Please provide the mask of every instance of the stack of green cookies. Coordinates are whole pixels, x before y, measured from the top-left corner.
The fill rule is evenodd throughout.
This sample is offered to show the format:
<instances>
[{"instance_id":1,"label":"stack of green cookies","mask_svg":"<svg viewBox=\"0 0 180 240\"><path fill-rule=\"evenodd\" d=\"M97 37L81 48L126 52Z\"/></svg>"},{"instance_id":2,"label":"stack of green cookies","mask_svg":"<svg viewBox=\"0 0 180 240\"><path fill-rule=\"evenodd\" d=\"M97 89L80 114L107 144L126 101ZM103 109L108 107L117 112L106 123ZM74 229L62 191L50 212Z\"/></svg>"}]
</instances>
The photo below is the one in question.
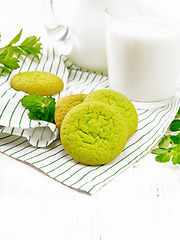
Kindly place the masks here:
<instances>
[{"instance_id":1,"label":"stack of green cookies","mask_svg":"<svg viewBox=\"0 0 180 240\"><path fill-rule=\"evenodd\" d=\"M138 118L136 110L130 100L122 94L113 90L107 89L100 89L90 93L89 95L83 94L76 94L67 96L60 100L56 104L55 121L60 130L60 138L63 146L67 153L75 160L87 165L103 165L113 160L121 154L128 140L136 131L138 123Z\"/></svg>"},{"instance_id":2,"label":"stack of green cookies","mask_svg":"<svg viewBox=\"0 0 180 240\"><path fill-rule=\"evenodd\" d=\"M100 165L108 163L117 157L123 150L128 140L136 131L138 123L138 118L136 110L130 100L122 94L113 90L107 89L100 89L90 93L89 95L85 94L75 94L64 97L56 102L55 122L60 131L60 137L64 148L71 157L84 164L91 165ZM60 78L50 73L37 71L32 71L30 72L25 72L15 75L11 80L11 85L14 89L31 94L52 95L62 91L64 84Z\"/></svg>"}]
</instances>

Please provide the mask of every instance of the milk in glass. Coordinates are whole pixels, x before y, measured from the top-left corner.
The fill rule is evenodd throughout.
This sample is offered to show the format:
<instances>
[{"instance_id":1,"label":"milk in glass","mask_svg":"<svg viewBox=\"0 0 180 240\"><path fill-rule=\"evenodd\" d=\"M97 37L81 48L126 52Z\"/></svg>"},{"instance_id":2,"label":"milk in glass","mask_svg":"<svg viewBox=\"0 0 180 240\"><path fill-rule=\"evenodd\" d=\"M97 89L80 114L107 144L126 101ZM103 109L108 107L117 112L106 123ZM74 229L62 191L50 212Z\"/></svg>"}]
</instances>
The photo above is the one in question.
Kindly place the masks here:
<instances>
[{"instance_id":1,"label":"milk in glass","mask_svg":"<svg viewBox=\"0 0 180 240\"><path fill-rule=\"evenodd\" d=\"M175 94L179 79L180 73L180 25L178 21L172 21L163 17L143 16L138 16L130 17L127 19L123 19L111 18L107 23L107 48L108 64L109 84L111 89L121 92L133 101L151 102L164 100L172 98Z\"/></svg>"}]
</instances>

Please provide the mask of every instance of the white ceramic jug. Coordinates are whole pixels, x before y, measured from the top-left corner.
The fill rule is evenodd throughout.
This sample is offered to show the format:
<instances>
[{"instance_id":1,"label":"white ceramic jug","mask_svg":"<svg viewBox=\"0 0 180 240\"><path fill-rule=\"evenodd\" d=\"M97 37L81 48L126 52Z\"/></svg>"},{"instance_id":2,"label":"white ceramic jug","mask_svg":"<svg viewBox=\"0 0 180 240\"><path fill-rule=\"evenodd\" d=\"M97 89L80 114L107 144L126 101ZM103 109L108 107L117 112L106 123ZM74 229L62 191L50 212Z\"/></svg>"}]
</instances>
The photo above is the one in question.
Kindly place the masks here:
<instances>
[{"instance_id":1,"label":"white ceramic jug","mask_svg":"<svg viewBox=\"0 0 180 240\"><path fill-rule=\"evenodd\" d=\"M108 73L107 68L105 26L105 10L108 6L126 1L128 0L44 0L46 21L45 24L47 30L49 34L62 42L63 41L61 48L62 51L73 64L87 70L99 72L106 74Z\"/></svg>"}]
</instances>

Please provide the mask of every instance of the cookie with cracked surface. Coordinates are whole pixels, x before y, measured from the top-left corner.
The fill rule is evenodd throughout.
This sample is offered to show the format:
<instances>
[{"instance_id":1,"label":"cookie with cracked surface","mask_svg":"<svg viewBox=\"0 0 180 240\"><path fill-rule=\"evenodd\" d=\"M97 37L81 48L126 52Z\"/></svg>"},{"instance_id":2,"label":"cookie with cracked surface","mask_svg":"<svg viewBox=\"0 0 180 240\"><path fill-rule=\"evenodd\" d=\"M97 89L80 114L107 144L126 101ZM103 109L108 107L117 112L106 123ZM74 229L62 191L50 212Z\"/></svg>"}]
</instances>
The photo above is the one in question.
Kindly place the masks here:
<instances>
[{"instance_id":1,"label":"cookie with cracked surface","mask_svg":"<svg viewBox=\"0 0 180 240\"><path fill-rule=\"evenodd\" d=\"M62 123L61 128L61 132L60 136L62 144L67 153L73 158L78 161L84 164L89 165L100 165L105 164L111 161L121 154L126 144L128 136L128 131L126 123L124 119L120 113L117 109L107 104L100 102L85 102L76 106L67 113Z\"/></svg>"},{"instance_id":2,"label":"cookie with cracked surface","mask_svg":"<svg viewBox=\"0 0 180 240\"><path fill-rule=\"evenodd\" d=\"M134 106L130 100L124 95L116 91L109 89L98 89L100 90L96 90L90 93L85 100L85 102L96 101L103 102L112 106L118 109L119 111L125 119L128 127L128 138L130 138L135 132L137 128L138 124L138 117L137 112Z\"/></svg>"},{"instance_id":3,"label":"cookie with cracked surface","mask_svg":"<svg viewBox=\"0 0 180 240\"><path fill-rule=\"evenodd\" d=\"M28 72L23 72L19 73L12 77L11 82L11 87L15 89L16 90L25 92L31 94L37 94L46 96L47 95L53 95L58 93L61 92L64 86L64 84L62 80L57 76L53 74L48 72L38 71L26 71Z\"/></svg>"},{"instance_id":4,"label":"cookie with cracked surface","mask_svg":"<svg viewBox=\"0 0 180 240\"><path fill-rule=\"evenodd\" d=\"M84 100L87 96L87 94L71 94L73 95L68 95L64 97L59 99L56 101L55 118L55 123L60 130L62 122L66 114L73 108L77 105L84 102Z\"/></svg>"}]
</instances>

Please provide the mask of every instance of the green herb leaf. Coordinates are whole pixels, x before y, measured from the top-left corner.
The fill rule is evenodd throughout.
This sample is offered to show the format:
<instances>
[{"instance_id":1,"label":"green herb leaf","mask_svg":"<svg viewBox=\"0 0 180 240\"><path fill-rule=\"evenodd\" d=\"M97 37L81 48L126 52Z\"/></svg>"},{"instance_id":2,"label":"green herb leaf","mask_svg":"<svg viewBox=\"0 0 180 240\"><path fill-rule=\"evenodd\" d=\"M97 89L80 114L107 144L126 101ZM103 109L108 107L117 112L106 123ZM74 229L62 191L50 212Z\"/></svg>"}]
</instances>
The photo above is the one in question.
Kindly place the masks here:
<instances>
[{"instance_id":1,"label":"green herb leaf","mask_svg":"<svg viewBox=\"0 0 180 240\"><path fill-rule=\"evenodd\" d=\"M180 116L180 107L177 114L177 116Z\"/></svg>"},{"instance_id":2,"label":"green herb leaf","mask_svg":"<svg viewBox=\"0 0 180 240\"><path fill-rule=\"evenodd\" d=\"M17 58L13 57L8 57L10 58L6 58L2 61L1 62L4 66L5 67L8 69L14 70L15 69L19 68L20 67L18 63L19 63L19 60Z\"/></svg>"},{"instance_id":3,"label":"green herb leaf","mask_svg":"<svg viewBox=\"0 0 180 240\"><path fill-rule=\"evenodd\" d=\"M158 148L154 149L150 152L157 155L164 153L167 153L168 151L168 149L164 148Z\"/></svg>"},{"instance_id":4,"label":"green herb leaf","mask_svg":"<svg viewBox=\"0 0 180 240\"><path fill-rule=\"evenodd\" d=\"M2 71L9 72L9 69L3 66L0 66L0 68Z\"/></svg>"},{"instance_id":5,"label":"green herb leaf","mask_svg":"<svg viewBox=\"0 0 180 240\"><path fill-rule=\"evenodd\" d=\"M172 134L171 139L174 143L175 144L180 144L180 133L176 134L178 135L173 135Z\"/></svg>"},{"instance_id":6,"label":"green herb leaf","mask_svg":"<svg viewBox=\"0 0 180 240\"><path fill-rule=\"evenodd\" d=\"M179 133L171 135L172 134L166 135L165 135L159 143L158 146L159 148L154 149L150 152L157 155L156 158L155 156L156 161L163 163L169 162L171 160L173 164L173 165L180 164L180 132ZM172 121L172 122L170 125L170 130L174 132L176 131L180 131L180 124L180 120L176 119ZM179 110L177 116L180 112L180 108Z\"/></svg>"},{"instance_id":7,"label":"green herb leaf","mask_svg":"<svg viewBox=\"0 0 180 240\"><path fill-rule=\"evenodd\" d=\"M7 56L8 52L8 47L2 47L4 48L0 48L0 62Z\"/></svg>"},{"instance_id":8,"label":"green herb leaf","mask_svg":"<svg viewBox=\"0 0 180 240\"><path fill-rule=\"evenodd\" d=\"M180 145L178 145L174 147L173 151L173 155L172 159L173 165L180 164Z\"/></svg>"},{"instance_id":9,"label":"green herb leaf","mask_svg":"<svg viewBox=\"0 0 180 240\"><path fill-rule=\"evenodd\" d=\"M12 45L18 42L19 41L22 34L22 28L19 33L12 39L8 45Z\"/></svg>"},{"instance_id":10,"label":"green herb leaf","mask_svg":"<svg viewBox=\"0 0 180 240\"><path fill-rule=\"evenodd\" d=\"M21 49L14 46L11 46L11 50L13 54L22 55L27 55L27 53ZM10 48L10 47L9 46L9 48Z\"/></svg>"},{"instance_id":11,"label":"green herb leaf","mask_svg":"<svg viewBox=\"0 0 180 240\"><path fill-rule=\"evenodd\" d=\"M25 96L20 100L22 104L25 108L30 110L34 108L38 108L42 106L43 96L41 95L34 94L30 94Z\"/></svg>"},{"instance_id":12,"label":"green herb leaf","mask_svg":"<svg viewBox=\"0 0 180 240\"><path fill-rule=\"evenodd\" d=\"M170 125L170 130L174 132L176 131L180 131L180 120L179 119L175 119L175 121L174 119Z\"/></svg>"},{"instance_id":13,"label":"green herb leaf","mask_svg":"<svg viewBox=\"0 0 180 240\"><path fill-rule=\"evenodd\" d=\"M55 104L55 99L52 97L44 97L41 95L34 94L30 94L25 96L20 100L22 104L25 108L29 110L29 114L28 115L30 119L35 120L43 120L49 122L54 122Z\"/></svg>"},{"instance_id":14,"label":"green herb leaf","mask_svg":"<svg viewBox=\"0 0 180 240\"><path fill-rule=\"evenodd\" d=\"M41 38L34 37L36 36L32 36L27 38L21 43L22 44L18 47L20 48L29 54L32 54L38 61L39 59L38 53L39 55L42 48L41 47L41 43L38 43L40 39Z\"/></svg>"},{"instance_id":15,"label":"green herb leaf","mask_svg":"<svg viewBox=\"0 0 180 240\"><path fill-rule=\"evenodd\" d=\"M1 72L0 72L0 76L6 76Z\"/></svg>"},{"instance_id":16,"label":"green herb leaf","mask_svg":"<svg viewBox=\"0 0 180 240\"><path fill-rule=\"evenodd\" d=\"M3 67L6 69L10 70L9 71L19 68L19 61L16 55L25 55L30 54L34 56L38 61L39 59L39 55L41 55L42 44L38 41L40 41L40 38L35 37L37 36L32 36L28 37L19 45L15 46L14 44L16 44L20 40L22 33L22 28L19 33L11 40L9 44L4 47L0 48L0 59L1 71L0 76L1 76L5 75L1 72L4 70Z\"/></svg>"},{"instance_id":17,"label":"green herb leaf","mask_svg":"<svg viewBox=\"0 0 180 240\"><path fill-rule=\"evenodd\" d=\"M159 142L158 146L161 148L167 148L171 142L171 136L169 135L165 135L163 139Z\"/></svg>"},{"instance_id":18,"label":"green herb leaf","mask_svg":"<svg viewBox=\"0 0 180 240\"><path fill-rule=\"evenodd\" d=\"M160 154L155 158L156 160L157 161L163 163L169 162L171 158L172 154L170 153L164 153Z\"/></svg>"}]
</instances>

